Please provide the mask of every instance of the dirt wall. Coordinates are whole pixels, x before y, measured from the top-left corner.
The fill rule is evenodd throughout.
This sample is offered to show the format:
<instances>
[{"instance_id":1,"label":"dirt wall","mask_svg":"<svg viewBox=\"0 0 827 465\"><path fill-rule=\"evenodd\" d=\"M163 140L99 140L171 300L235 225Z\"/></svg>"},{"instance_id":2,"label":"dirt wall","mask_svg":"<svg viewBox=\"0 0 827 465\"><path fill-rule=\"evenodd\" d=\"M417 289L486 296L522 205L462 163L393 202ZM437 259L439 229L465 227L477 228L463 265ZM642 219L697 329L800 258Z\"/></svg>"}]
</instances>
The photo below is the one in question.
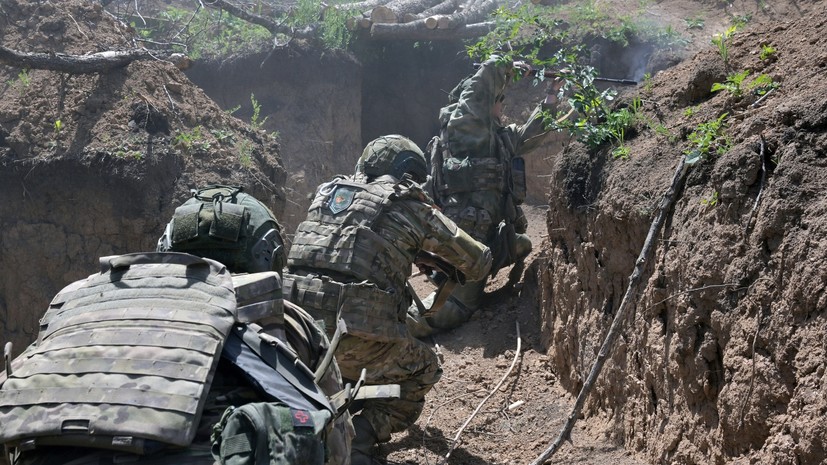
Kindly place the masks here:
<instances>
[{"instance_id":1,"label":"dirt wall","mask_svg":"<svg viewBox=\"0 0 827 465\"><path fill-rule=\"evenodd\" d=\"M547 257L539 266L544 342L560 381L574 394L580 390L619 306L660 199L668 187L691 132L727 112L726 134L731 138L731 148L692 167L656 243L624 329L584 409L585 416L604 415L614 424L610 434L626 447L644 454L652 463L762 463L771 464L822 463L827 460L825 416L827 409L825 362L827 358L827 273L821 264L827 253L827 200L824 196L827 180L827 107L824 101L824 20L783 23L747 30L731 41L730 69L767 74L782 85L761 103L753 93L737 100L727 93L711 93L711 83L724 81L728 74L717 51L711 50L656 76L649 90L641 89L650 123L629 139L630 159L614 159L606 150L595 155L573 145L556 161L550 186ZM774 60L759 59L761 44L775 44L780 51ZM661 123L669 134L654 130Z\"/></svg>"}]
</instances>

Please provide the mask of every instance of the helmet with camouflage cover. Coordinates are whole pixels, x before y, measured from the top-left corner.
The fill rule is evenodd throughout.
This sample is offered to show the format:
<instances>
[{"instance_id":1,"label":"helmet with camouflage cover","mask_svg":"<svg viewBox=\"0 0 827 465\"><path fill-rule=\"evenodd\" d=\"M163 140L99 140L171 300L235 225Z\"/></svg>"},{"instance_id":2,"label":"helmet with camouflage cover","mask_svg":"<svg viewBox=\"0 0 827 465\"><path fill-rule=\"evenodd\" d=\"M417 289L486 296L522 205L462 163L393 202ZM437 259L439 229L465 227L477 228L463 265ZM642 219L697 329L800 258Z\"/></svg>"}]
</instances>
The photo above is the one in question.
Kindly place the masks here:
<instances>
[{"instance_id":1,"label":"helmet with camouflage cover","mask_svg":"<svg viewBox=\"0 0 827 465\"><path fill-rule=\"evenodd\" d=\"M419 184L427 180L427 162L424 154L418 146L411 140L400 135L386 135L378 138L368 143L356 164L356 173L366 174L370 179L387 174L401 180L405 174L409 174L412 179Z\"/></svg>"},{"instance_id":2,"label":"helmet with camouflage cover","mask_svg":"<svg viewBox=\"0 0 827 465\"><path fill-rule=\"evenodd\" d=\"M242 192L242 187L210 185L197 190L192 189L192 197L177 208L157 246L157 251L183 252L219 261L235 273L252 273L266 271L276 271L280 273L285 264L284 243L281 233L281 227L270 209L251 195Z\"/></svg>"}]
</instances>

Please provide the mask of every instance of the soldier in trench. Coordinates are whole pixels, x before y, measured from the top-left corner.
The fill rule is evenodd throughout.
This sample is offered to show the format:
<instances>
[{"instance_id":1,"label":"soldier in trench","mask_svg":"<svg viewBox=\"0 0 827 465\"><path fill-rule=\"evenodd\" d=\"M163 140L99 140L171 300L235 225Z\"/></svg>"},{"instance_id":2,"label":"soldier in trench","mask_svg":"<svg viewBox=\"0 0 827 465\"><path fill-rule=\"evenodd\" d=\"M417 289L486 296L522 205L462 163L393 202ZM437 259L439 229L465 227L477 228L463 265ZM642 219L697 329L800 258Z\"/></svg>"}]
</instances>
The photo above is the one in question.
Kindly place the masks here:
<instances>
[{"instance_id":1,"label":"soldier in trench","mask_svg":"<svg viewBox=\"0 0 827 465\"><path fill-rule=\"evenodd\" d=\"M428 345L410 336L405 321L407 309L412 299L406 284L416 257L423 250L434 254L457 268L470 279L484 279L491 266L490 249L472 238L436 209L418 184L426 180L426 159L416 144L402 136L390 135L376 139L367 145L357 163L355 176L338 177L319 187L309 209L307 218L298 226L288 258L288 267L284 275L285 298L299 304L314 316L332 324L340 317L347 323L347 335L342 338L335 353L344 379L354 381L360 378L363 367L367 384L400 384L400 399L369 400L354 408L353 424L356 431L351 456L353 465L375 464L372 453L374 444L389 441L392 433L404 430L415 422L423 409L425 396L439 379L442 372L436 355Z\"/></svg>"},{"instance_id":2,"label":"soldier in trench","mask_svg":"<svg viewBox=\"0 0 827 465\"><path fill-rule=\"evenodd\" d=\"M430 142L428 150L431 158L431 177L424 187L433 197L444 213L473 238L489 246L492 250L493 260L490 276L494 276L500 268L513 264L506 287L518 289L524 268L524 260L533 248L527 234L527 220L520 206L526 195L525 167L522 155L541 145L548 133L543 122L543 110L551 108L556 102L555 95L563 84L558 78L553 81L549 95L535 109L524 124L503 126L501 122L505 89L516 73L528 73L532 69L523 63L509 63L493 57L483 63L474 74L461 81L449 94L449 104L440 110L441 133ZM414 305L409 308L408 325L414 337L422 337L459 326L468 320L479 306L488 276L456 286L444 305L422 314L420 308ZM423 299L423 308L431 308L436 296L436 292Z\"/></svg>"}]
</instances>

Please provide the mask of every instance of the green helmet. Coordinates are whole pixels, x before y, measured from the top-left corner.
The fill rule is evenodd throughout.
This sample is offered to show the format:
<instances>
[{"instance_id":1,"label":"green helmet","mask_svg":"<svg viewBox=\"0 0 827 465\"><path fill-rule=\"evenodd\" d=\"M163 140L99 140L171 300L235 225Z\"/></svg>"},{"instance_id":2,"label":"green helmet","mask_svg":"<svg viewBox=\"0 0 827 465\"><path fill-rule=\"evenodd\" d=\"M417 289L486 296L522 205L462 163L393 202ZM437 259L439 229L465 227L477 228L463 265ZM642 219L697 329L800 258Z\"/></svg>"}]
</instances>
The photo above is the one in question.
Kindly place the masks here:
<instances>
[{"instance_id":1,"label":"green helmet","mask_svg":"<svg viewBox=\"0 0 827 465\"><path fill-rule=\"evenodd\" d=\"M222 262L232 273L250 273L266 271L276 271L280 273L285 264L284 243L281 234L281 227L270 209L251 195L241 192L243 188L218 185L210 185L198 190L192 189L192 197L177 208L163 235L158 242L157 251L184 252Z\"/></svg>"},{"instance_id":2,"label":"green helmet","mask_svg":"<svg viewBox=\"0 0 827 465\"><path fill-rule=\"evenodd\" d=\"M384 175L390 175L401 180L406 173L416 182L421 183L426 181L428 172L426 159L420 148L411 140L400 135L386 135L378 138L368 143L356 164L356 173L361 173L373 178Z\"/></svg>"}]
</instances>

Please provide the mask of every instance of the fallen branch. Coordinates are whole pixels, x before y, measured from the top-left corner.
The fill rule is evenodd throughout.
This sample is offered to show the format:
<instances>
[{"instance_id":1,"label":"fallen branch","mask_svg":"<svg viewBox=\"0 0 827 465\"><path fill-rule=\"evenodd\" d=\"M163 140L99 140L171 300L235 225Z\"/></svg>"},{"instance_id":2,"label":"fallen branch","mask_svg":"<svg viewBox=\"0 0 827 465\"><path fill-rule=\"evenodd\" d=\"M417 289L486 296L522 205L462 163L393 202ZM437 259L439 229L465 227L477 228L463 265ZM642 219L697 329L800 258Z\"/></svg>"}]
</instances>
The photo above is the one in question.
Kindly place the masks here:
<instances>
[{"instance_id":1,"label":"fallen branch","mask_svg":"<svg viewBox=\"0 0 827 465\"><path fill-rule=\"evenodd\" d=\"M744 231L744 236L748 235L751 224L762 194L764 187L766 176L765 146L766 144L763 134L761 134L760 139L761 139L760 148L761 168L761 176L759 190L752 209L746 223Z\"/></svg>"},{"instance_id":2,"label":"fallen branch","mask_svg":"<svg viewBox=\"0 0 827 465\"><path fill-rule=\"evenodd\" d=\"M70 55L61 53L21 52L0 46L0 64L21 68L36 69L62 72L72 74L85 74L105 72L117 68L126 66L134 61L149 59L160 59L157 57L170 55L172 51L151 51L144 48L121 51L108 51L85 55Z\"/></svg>"},{"instance_id":3,"label":"fallen branch","mask_svg":"<svg viewBox=\"0 0 827 465\"><path fill-rule=\"evenodd\" d=\"M248 22L266 28L272 35L281 34L285 34L297 37L308 38L312 37L314 33L314 27L309 27L299 30L293 28L273 21L265 17L253 14L225 0L212 0L206 5L210 7L223 10L230 14Z\"/></svg>"},{"instance_id":4,"label":"fallen branch","mask_svg":"<svg viewBox=\"0 0 827 465\"><path fill-rule=\"evenodd\" d=\"M515 355L509 368L494 388L480 403L459 429L454 437L452 445L442 461L441 460L440 465L446 463L452 453L460 443L460 437L464 430L486 402L497 392L500 387L510 374L519 358L521 353L521 342L519 322L516 322L517 342L517 346Z\"/></svg>"},{"instance_id":5,"label":"fallen branch","mask_svg":"<svg viewBox=\"0 0 827 465\"><path fill-rule=\"evenodd\" d=\"M593 366L579 393L571 412L563 428L556 439L531 465L540 465L550 458L560 447L564 441L569 440L571 432L583 406L597 379L605 362L608 358L621 331L637 287L641 279L644 267L651 253L655 239L682 187L682 183L690 165L685 164L685 156L681 156L671 184L661 201L658 213L652 223L630 278L628 286Z\"/></svg>"}]
</instances>

